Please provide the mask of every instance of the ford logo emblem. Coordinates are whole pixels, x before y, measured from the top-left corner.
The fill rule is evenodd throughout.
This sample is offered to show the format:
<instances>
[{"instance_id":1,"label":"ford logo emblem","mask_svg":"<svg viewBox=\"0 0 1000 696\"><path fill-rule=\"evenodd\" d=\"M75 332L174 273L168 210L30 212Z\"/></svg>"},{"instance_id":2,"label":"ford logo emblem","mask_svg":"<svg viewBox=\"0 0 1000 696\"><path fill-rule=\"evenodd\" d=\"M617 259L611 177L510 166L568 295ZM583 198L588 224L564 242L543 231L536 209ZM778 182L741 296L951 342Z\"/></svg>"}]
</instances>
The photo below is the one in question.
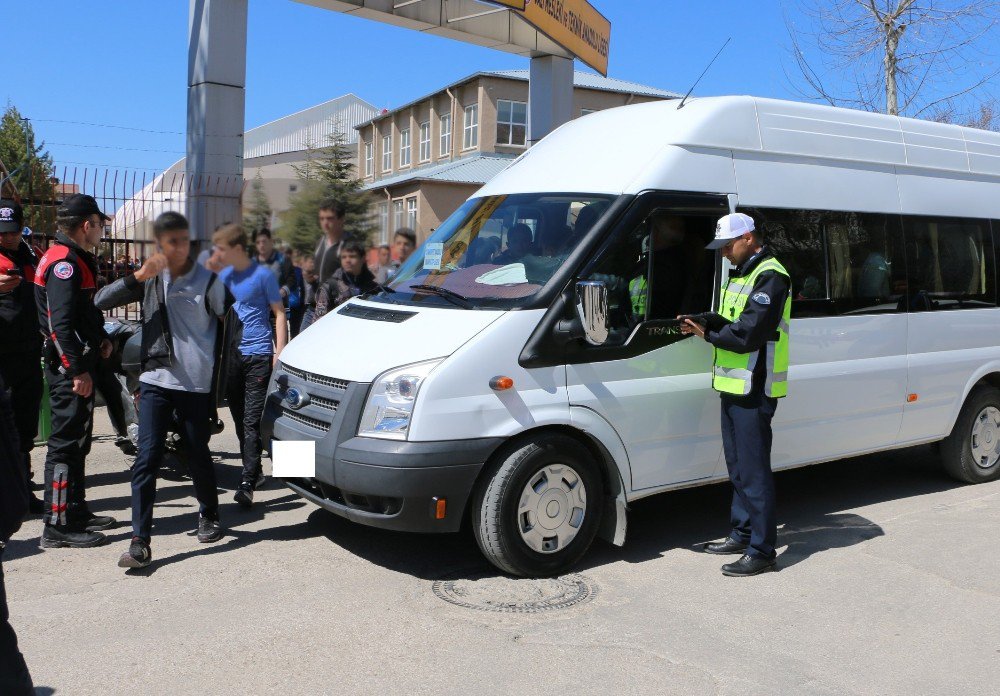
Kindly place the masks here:
<instances>
[{"instance_id":1,"label":"ford logo emblem","mask_svg":"<svg viewBox=\"0 0 1000 696\"><path fill-rule=\"evenodd\" d=\"M309 403L309 399L308 394L302 392L295 388L291 388L286 391L285 400L289 407L295 410L300 409Z\"/></svg>"}]
</instances>

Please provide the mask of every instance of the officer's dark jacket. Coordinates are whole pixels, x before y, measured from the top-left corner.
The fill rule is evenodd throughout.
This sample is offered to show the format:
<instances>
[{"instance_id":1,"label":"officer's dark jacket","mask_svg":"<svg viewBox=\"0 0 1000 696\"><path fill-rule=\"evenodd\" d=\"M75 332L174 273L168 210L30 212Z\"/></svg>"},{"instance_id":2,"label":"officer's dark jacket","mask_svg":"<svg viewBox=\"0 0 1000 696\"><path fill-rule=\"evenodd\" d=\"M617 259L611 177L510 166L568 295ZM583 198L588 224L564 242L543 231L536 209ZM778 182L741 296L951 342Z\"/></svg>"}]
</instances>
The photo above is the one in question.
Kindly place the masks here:
<instances>
[{"instance_id":1,"label":"officer's dark jacket","mask_svg":"<svg viewBox=\"0 0 1000 696\"><path fill-rule=\"evenodd\" d=\"M7 293L0 294L0 354L39 352L41 345L41 335L39 331L38 312L35 299L34 278L39 259L32 247L21 239L18 249L13 251L0 248L0 274L21 276L22 282L13 290Z\"/></svg>"},{"instance_id":2,"label":"officer's dark jacket","mask_svg":"<svg viewBox=\"0 0 1000 696\"><path fill-rule=\"evenodd\" d=\"M43 349L43 357L69 375L73 376L93 371L99 358L101 342L108 337L103 327L104 317L92 302L96 291L96 258L60 231L42 258L35 274L35 291L39 324L47 337Z\"/></svg>"},{"instance_id":3,"label":"officer's dark jacket","mask_svg":"<svg viewBox=\"0 0 1000 696\"><path fill-rule=\"evenodd\" d=\"M790 291L789 279L775 271L765 271L758 277L743 311L737 318L717 331L709 330L705 336L706 340L718 348L742 354L765 350L767 343L776 336L786 300ZM765 247L741 266L730 273L730 277L740 277L748 275L764 260L774 255ZM756 363L753 380L752 391L758 391L763 385L766 368L766 356L762 355ZM770 302L766 303L753 299L762 292Z\"/></svg>"},{"instance_id":4,"label":"officer's dark jacket","mask_svg":"<svg viewBox=\"0 0 1000 696\"><path fill-rule=\"evenodd\" d=\"M142 327L140 359L142 372L173 365L174 361L172 335L170 329L165 300L164 283L160 275L145 281L138 281L133 272L100 289L95 298L95 303L99 309L105 310L141 301ZM227 289L225 293L227 314L233 302L232 294ZM217 276L213 273L205 291L207 299L208 290L217 280Z\"/></svg>"}]
</instances>

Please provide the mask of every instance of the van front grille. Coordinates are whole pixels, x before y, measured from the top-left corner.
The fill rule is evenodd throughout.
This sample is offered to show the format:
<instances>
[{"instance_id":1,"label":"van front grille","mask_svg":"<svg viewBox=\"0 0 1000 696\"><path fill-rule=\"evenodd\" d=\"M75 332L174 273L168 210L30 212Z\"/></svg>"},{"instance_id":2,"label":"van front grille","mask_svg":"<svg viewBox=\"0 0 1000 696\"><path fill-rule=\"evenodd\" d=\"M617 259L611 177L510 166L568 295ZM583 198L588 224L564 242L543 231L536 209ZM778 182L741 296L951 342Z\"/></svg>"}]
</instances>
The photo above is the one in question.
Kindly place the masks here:
<instances>
[{"instance_id":1,"label":"van front grille","mask_svg":"<svg viewBox=\"0 0 1000 696\"><path fill-rule=\"evenodd\" d=\"M288 408L284 408L282 416L291 420L323 432L330 432L331 424L302 414L294 411Z\"/></svg>"},{"instance_id":2,"label":"van front grille","mask_svg":"<svg viewBox=\"0 0 1000 696\"><path fill-rule=\"evenodd\" d=\"M349 381L336 379L308 372L281 363L280 369L289 374L305 381L331 387L339 390L346 391L349 385Z\"/></svg>"}]
</instances>

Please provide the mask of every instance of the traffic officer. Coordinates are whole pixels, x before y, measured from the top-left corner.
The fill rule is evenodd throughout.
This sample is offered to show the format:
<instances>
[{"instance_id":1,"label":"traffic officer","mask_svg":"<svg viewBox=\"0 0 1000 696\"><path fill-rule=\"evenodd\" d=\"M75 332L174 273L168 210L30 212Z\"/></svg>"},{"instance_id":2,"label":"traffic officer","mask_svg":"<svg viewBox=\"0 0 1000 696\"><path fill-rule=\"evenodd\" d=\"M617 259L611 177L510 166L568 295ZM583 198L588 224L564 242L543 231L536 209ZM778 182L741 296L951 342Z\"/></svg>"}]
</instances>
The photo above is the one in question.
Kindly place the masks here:
<instances>
[{"instance_id":1,"label":"traffic officer","mask_svg":"<svg viewBox=\"0 0 1000 696\"><path fill-rule=\"evenodd\" d=\"M105 544L106 537L98 531L112 527L116 522L112 517L94 515L87 506L84 487L85 459L90 449L94 402L93 374L99 358L108 358L113 347L103 327L103 315L94 305L97 272L95 256L90 252L99 242L106 217L94 198L83 194L73 194L57 210L58 232L52 245L44 255L35 274L36 296L40 324L47 335L43 348L50 393L52 429L45 466L45 523L41 543L42 548L89 547Z\"/></svg>"},{"instance_id":2,"label":"traffic officer","mask_svg":"<svg viewBox=\"0 0 1000 696\"><path fill-rule=\"evenodd\" d=\"M35 250L22 238L23 212L21 205L14 200L0 200L0 375L9 390L22 460L30 492L31 488L31 452L37 431L39 409L42 395L41 344L34 293L34 276L39 260ZM43 502L32 494L29 499L29 513L42 514Z\"/></svg>"},{"instance_id":3,"label":"traffic officer","mask_svg":"<svg viewBox=\"0 0 1000 696\"><path fill-rule=\"evenodd\" d=\"M738 212L719 219L714 240L707 248L718 250L735 267L721 293L719 314L700 318L682 318L681 332L700 336L715 347L713 388L721 393L722 437L727 467L734 491L731 509L731 533L725 541L706 544L704 551L714 554L741 554L740 559L721 568L726 576L748 576L775 569L777 526L774 482L771 468L772 420L779 399L787 394L791 297L789 274L763 243L751 217Z\"/></svg>"}]
</instances>

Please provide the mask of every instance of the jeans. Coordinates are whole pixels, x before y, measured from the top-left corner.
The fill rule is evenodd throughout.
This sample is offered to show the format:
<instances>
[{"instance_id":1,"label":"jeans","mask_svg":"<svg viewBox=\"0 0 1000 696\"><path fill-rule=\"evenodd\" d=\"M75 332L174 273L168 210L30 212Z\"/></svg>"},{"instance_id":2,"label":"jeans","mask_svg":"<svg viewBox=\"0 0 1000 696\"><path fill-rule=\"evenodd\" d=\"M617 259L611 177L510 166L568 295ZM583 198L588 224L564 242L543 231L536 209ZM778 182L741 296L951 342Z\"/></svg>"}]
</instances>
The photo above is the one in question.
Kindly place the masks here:
<instances>
[{"instance_id":1,"label":"jeans","mask_svg":"<svg viewBox=\"0 0 1000 696\"><path fill-rule=\"evenodd\" d=\"M189 457L189 468L202 517L218 520L218 495L215 470L208 447L210 432L211 395L164 388L156 385L140 383L140 391L138 452L132 471L132 513L133 535L142 538L148 543L150 539L156 491L156 477L164 455L166 432L173 422L176 414L180 434Z\"/></svg>"},{"instance_id":2,"label":"jeans","mask_svg":"<svg viewBox=\"0 0 1000 696\"><path fill-rule=\"evenodd\" d=\"M777 534L775 489L770 459L772 442L771 422L777 406L777 400L756 393L745 397L734 397L723 393L722 398L722 435L725 458L733 490L731 509L731 537L735 540L749 545L747 553L752 556L770 559L775 557Z\"/></svg>"},{"instance_id":3,"label":"jeans","mask_svg":"<svg viewBox=\"0 0 1000 696\"><path fill-rule=\"evenodd\" d=\"M93 422L94 394L86 398L73 393L73 378L51 368L47 372L50 394L52 431L48 441L48 449L45 465L45 523L50 525L79 527L89 516L85 495L85 460L90 451Z\"/></svg>"},{"instance_id":4,"label":"jeans","mask_svg":"<svg viewBox=\"0 0 1000 696\"><path fill-rule=\"evenodd\" d=\"M0 693L6 696L26 696L34 694L33 683L27 666L23 657L18 648L16 635L13 628L9 622L9 613L6 598L2 561L0 560ZM0 551L0 559L2 558L2 551Z\"/></svg>"},{"instance_id":5,"label":"jeans","mask_svg":"<svg viewBox=\"0 0 1000 696\"><path fill-rule=\"evenodd\" d=\"M273 355L254 355L244 356L234 349L230 358L227 387L227 396L231 413L240 445L243 465L242 482L253 485L261 472L261 455L262 449L261 424L272 366Z\"/></svg>"}]
</instances>

